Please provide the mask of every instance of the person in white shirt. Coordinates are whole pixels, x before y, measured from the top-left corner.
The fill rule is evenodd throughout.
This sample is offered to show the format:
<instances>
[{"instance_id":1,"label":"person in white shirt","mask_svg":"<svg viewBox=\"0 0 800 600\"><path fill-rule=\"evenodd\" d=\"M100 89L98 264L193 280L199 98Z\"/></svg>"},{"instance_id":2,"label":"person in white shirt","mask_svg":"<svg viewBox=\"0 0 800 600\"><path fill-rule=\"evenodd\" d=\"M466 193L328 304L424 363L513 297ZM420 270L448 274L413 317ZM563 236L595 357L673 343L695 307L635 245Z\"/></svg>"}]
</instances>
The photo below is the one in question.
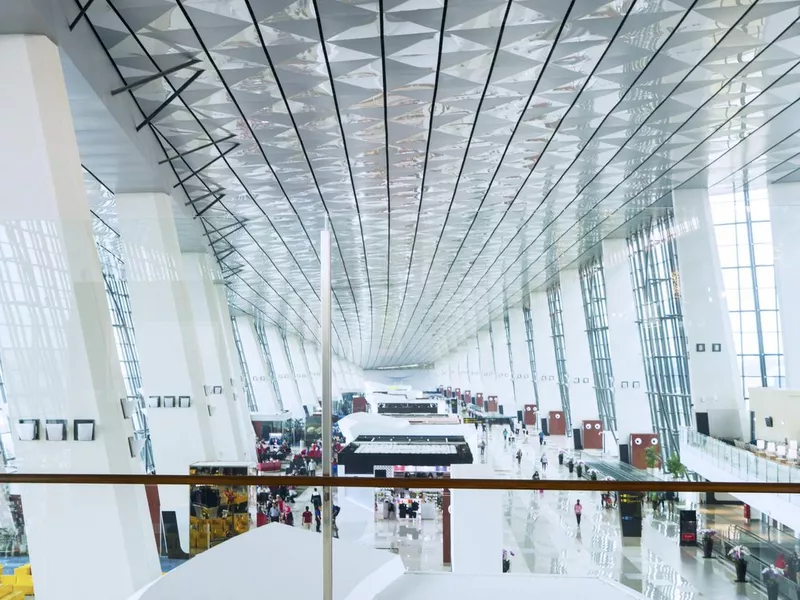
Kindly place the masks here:
<instances>
[{"instance_id":1,"label":"person in white shirt","mask_svg":"<svg viewBox=\"0 0 800 600\"><path fill-rule=\"evenodd\" d=\"M310 459L308 465L308 471L309 475L315 475L316 473L316 464L314 460L315 459Z\"/></svg>"}]
</instances>

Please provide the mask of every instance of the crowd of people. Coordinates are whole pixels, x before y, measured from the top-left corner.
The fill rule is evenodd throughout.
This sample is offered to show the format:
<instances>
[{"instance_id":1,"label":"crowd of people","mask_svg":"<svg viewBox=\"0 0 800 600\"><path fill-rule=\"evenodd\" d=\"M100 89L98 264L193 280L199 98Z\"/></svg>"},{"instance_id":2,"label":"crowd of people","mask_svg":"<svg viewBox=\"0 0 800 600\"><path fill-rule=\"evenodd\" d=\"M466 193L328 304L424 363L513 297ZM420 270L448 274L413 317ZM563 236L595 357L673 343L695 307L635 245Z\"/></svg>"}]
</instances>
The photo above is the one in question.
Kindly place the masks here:
<instances>
[{"instance_id":1,"label":"crowd of people","mask_svg":"<svg viewBox=\"0 0 800 600\"><path fill-rule=\"evenodd\" d=\"M297 490L295 486L283 485L278 486L259 488L256 495L257 503L257 527L272 523L280 522L290 526L294 526L294 515L292 511L292 505L296 502Z\"/></svg>"}]
</instances>

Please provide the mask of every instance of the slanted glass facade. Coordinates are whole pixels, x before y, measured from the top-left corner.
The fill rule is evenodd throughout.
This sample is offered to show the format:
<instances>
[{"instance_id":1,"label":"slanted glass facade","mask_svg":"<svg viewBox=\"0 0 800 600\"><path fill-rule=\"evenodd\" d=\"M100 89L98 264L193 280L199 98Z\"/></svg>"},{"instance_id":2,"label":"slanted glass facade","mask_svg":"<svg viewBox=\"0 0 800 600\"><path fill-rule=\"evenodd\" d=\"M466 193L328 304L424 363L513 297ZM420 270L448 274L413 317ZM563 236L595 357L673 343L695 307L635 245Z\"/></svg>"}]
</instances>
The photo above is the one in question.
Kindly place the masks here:
<instances>
[{"instance_id":1,"label":"slanted glass facade","mask_svg":"<svg viewBox=\"0 0 800 600\"><path fill-rule=\"evenodd\" d=\"M554 348L558 379L558 383L562 406L566 422L566 431L568 436L572 436L572 423L569 388L569 378L567 366L563 320L561 292L560 284L556 284L547 289L547 295L551 327L551 332Z\"/></svg>"},{"instance_id":2,"label":"slanted glass facade","mask_svg":"<svg viewBox=\"0 0 800 600\"><path fill-rule=\"evenodd\" d=\"M782 336L776 287L769 203L766 189L751 190L747 184L743 187L709 197L723 280L741 377L743 397L749 398L749 387L785 387L785 375Z\"/></svg>"},{"instance_id":3,"label":"slanted glass facade","mask_svg":"<svg viewBox=\"0 0 800 600\"><path fill-rule=\"evenodd\" d=\"M689 426L693 423L686 337L684 333L680 283L673 215L668 215L653 220L636 230L628 239L629 257L646 378L647 389L654 429L659 433L663 457L679 451L678 439L680 426Z\"/></svg>"},{"instance_id":4,"label":"slanted glass facade","mask_svg":"<svg viewBox=\"0 0 800 600\"><path fill-rule=\"evenodd\" d=\"M617 424L614 391L614 379L608 339L608 323L605 280L601 260L594 259L580 267L579 271L587 334L595 385L599 417L603 423L604 430L613 434L617 440Z\"/></svg>"},{"instance_id":5,"label":"slanted glass facade","mask_svg":"<svg viewBox=\"0 0 800 600\"><path fill-rule=\"evenodd\" d=\"M537 375L535 353L533 339L533 327L531 311L527 301L522 308L525 327L526 344L528 352L534 396L534 400L538 412L539 406L539 400L538 379Z\"/></svg>"}]
</instances>

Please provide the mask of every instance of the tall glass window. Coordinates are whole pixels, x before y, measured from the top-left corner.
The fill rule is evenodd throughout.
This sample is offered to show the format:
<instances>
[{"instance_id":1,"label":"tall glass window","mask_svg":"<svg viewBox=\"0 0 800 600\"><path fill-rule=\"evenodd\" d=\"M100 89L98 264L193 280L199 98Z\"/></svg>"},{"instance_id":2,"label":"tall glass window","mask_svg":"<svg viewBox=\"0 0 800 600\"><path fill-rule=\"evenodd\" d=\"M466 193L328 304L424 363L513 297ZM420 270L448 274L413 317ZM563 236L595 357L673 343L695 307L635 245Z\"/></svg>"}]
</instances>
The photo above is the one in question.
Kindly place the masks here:
<instances>
[{"instance_id":1,"label":"tall glass window","mask_svg":"<svg viewBox=\"0 0 800 600\"><path fill-rule=\"evenodd\" d=\"M559 388L563 410L566 422L566 431L568 436L572 436L572 425L569 390L569 377L567 367L563 321L561 292L560 285L557 284L547 289L547 295L551 326L552 337L554 348L558 379Z\"/></svg>"},{"instance_id":2,"label":"tall glass window","mask_svg":"<svg viewBox=\"0 0 800 600\"><path fill-rule=\"evenodd\" d=\"M507 307L504 312L504 328L506 345L509 361L509 368L511 377L512 389L515 405L519 406L517 399L516 378L514 367L514 363L511 338L509 313Z\"/></svg>"},{"instance_id":3,"label":"tall glass window","mask_svg":"<svg viewBox=\"0 0 800 600\"><path fill-rule=\"evenodd\" d=\"M743 397L749 398L749 387L783 387L785 383L782 340L775 277L769 206L766 189L752 190L746 186L709 197L723 279L741 376Z\"/></svg>"},{"instance_id":4,"label":"tall glass window","mask_svg":"<svg viewBox=\"0 0 800 600\"><path fill-rule=\"evenodd\" d=\"M663 456L668 456L679 451L678 439L680 426L692 426L692 414L687 347L683 324L681 294L673 216L669 214L646 224L631 235L628 242L631 271L647 384L647 389L654 429L659 434Z\"/></svg>"},{"instance_id":5,"label":"tall glass window","mask_svg":"<svg viewBox=\"0 0 800 600\"><path fill-rule=\"evenodd\" d=\"M308 409L306 405L307 399L304 399L300 389L290 350L288 340L284 332L282 330L280 333L287 363L292 376L292 381L298 398L303 406L306 416L308 416Z\"/></svg>"},{"instance_id":6,"label":"tall glass window","mask_svg":"<svg viewBox=\"0 0 800 600\"><path fill-rule=\"evenodd\" d=\"M538 379L537 375L535 353L533 339L533 327L531 311L529 305L526 301L522 308L525 326L526 342L527 347L531 373L531 377L533 386L535 404L538 412L539 406Z\"/></svg>"},{"instance_id":7,"label":"tall glass window","mask_svg":"<svg viewBox=\"0 0 800 600\"><path fill-rule=\"evenodd\" d=\"M271 381L276 400L282 411L284 406L272 359L263 324L260 320L255 320L255 329L259 343L265 359L268 371L268 375Z\"/></svg>"},{"instance_id":8,"label":"tall glass window","mask_svg":"<svg viewBox=\"0 0 800 600\"><path fill-rule=\"evenodd\" d=\"M123 276L123 264L121 259L102 245L97 245L102 267L102 271L111 318L112 328L121 365L127 396L138 398L131 419L134 437L145 441L141 456L147 472L154 472L155 468L147 420L144 410L144 401L139 392L142 386L142 380L136 347L129 295L126 281Z\"/></svg>"},{"instance_id":9,"label":"tall glass window","mask_svg":"<svg viewBox=\"0 0 800 600\"><path fill-rule=\"evenodd\" d=\"M2 364L0 362L0 453L2 457L4 465L12 465L15 459L15 454L12 434L10 428L10 421L8 415L8 401L5 391Z\"/></svg>"},{"instance_id":10,"label":"tall glass window","mask_svg":"<svg viewBox=\"0 0 800 600\"><path fill-rule=\"evenodd\" d=\"M602 264L599 260L594 259L579 269L587 334L594 377L599 416L603 423L604 430L612 432L617 440L617 426L614 391L614 381L608 339L608 324L605 279Z\"/></svg>"},{"instance_id":11,"label":"tall glass window","mask_svg":"<svg viewBox=\"0 0 800 600\"><path fill-rule=\"evenodd\" d=\"M258 406L252 388L252 383L247 364L245 359L237 322L235 318L231 316L231 325L241 371L244 390L250 412L258 412Z\"/></svg>"}]
</instances>

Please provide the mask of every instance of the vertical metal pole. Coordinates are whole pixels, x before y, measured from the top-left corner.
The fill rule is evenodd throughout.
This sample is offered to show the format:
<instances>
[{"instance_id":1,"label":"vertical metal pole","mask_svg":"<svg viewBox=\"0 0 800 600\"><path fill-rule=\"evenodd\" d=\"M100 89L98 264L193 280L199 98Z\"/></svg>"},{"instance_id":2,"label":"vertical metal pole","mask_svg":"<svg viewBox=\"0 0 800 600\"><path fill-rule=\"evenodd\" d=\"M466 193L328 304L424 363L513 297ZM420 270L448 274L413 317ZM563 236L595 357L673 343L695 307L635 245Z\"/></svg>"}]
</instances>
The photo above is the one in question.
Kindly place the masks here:
<instances>
[{"instance_id":1,"label":"vertical metal pole","mask_svg":"<svg viewBox=\"0 0 800 600\"><path fill-rule=\"evenodd\" d=\"M321 233L321 287L320 291L321 307L322 404L322 472L324 477L330 477L332 473L332 404L331 373L331 255L330 234L326 218L325 228ZM323 553L323 600L333 600L333 557L332 488L324 485L323 490L322 523Z\"/></svg>"}]
</instances>

